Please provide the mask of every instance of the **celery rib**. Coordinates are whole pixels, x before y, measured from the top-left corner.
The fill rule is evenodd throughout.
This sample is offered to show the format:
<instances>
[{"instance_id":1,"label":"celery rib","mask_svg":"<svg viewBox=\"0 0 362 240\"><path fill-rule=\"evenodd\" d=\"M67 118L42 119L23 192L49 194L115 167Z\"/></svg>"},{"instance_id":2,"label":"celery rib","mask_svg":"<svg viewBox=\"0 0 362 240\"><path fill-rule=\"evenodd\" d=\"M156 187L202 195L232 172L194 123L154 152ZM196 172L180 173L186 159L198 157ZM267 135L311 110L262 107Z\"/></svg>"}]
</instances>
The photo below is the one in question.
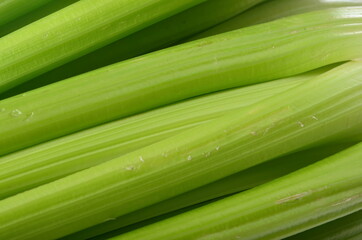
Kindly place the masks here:
<instances>
[{"instance_id":1,"label":"celery rib","mask_svg":"<svg viewBox=\"0 0 362 240\"><path fill-rule=\"evenodd\" d=\"M222 179L164 201L114 219L93 227L62 238L62 240L68 240L75 239L80 240L94 238L106 239L120 234L128 230L127 226L177 210L214 199L247 190L297 170L345 149L354 144L349 143L320 147L300 152L276 159L270 161L245 170Z\"/></svg>"},{"instance_id":2,"label":"celery rib","mask_svg":"<svg viewBox=\"0 0 362 240\"><path fill-rule=\"evenodd\" d=\"M26 0L2 0L0 3L0 27L3 27L3 25L16 19L27 13L32 11L54 0L30 0L32 1Z\"/></svg>"},{"instance_id":3,"label":"celery rib","mask_svg":"<svg viewBox=\"0 0 362 240\"><path fill-rule=\"evenodd\" d=\"M362 0L334 0L330 1L320 0L271 0L256 6L248 11L238 15L231 19L215 26L186 40L187 41L191 41L197 39L203 38L222 33L246 27L271 21L281 18L313 11L321 10L331 8L345 7L362 6Z\"/></svg>"},{"instance_id":4,"label":"celery rib","mask_svg":"<svg viewBox=\"0 0 362 240\"><path fill-rule=\"evenodd\" d=\"M246 1L234 0L210 0L205 2L160 22L156 23L129 36L115 42L51 71L29 81L1 95L0 98L5 98L61 80L71 77L102 67L156 50L170 46L183 39L197 33L207 29L232 17L256 4L265 0L250 0Z\"/></svg>"},{"instance_id":5,"label":"celery rib","mask_svg":"<svg viewBox=\"0 0 362 240\"><path fill-rule=\"evenodd\" d=\"M14 97L0 101L0 123L0 156L5 154L52 139L103 123L138 113L194 96L229 88L267 81L300 73L336 62L359 58L362 54L362 7L334 9L300 15L261 25L232 32L174 47L97 70L48 86ZM32 116L29 121L25 121L30 115Z\"/></svg>"},{"instance_id":6,"label":"celery rib","mask_svg":"<svg viewBox=\"0 0 362 240\"><path fill-rule=\"evenodd\" d=\"M33 238L38 239L58 238L131 212L183 193L256 165L297 150L332 138L351 128L361 129L361 120L362 106L360 102L362 94L362 62L350 62L334 69L318 77L287 91L244 109L226 115L211 122L186 131L175 136L117 158L50 183L0 201L0 238L11 239ZM357 167L351 167L353 172L362 169ZM140 161L140 155L144 161Z\"/></svg>"},{"instance_id":7,"label":"celery rib","mask_svg":"<svg viewBox=\"0 0 362 240\"><path fill-rule=\"evenodd\" d=\"M159 0L83 0L75 3L48 16L22 28L10 34L0 38L0 92L3 92L30 79L59 66L124 37L193 6L205 1L206 0L185 0L181 1Z\"/></svg>"},{"instance_id":8,"label":"celery rib","mask_svg":"<svg viewBox=\"0 0 362 240\"><path fill-rule=\"evenodd\" d=\"M116 240L126 239L131 240L143 239L154 240L169 240L198 239L203 240L246 239L280 239L346 215L362 209L362 164L360 160L362 155L362 142L340 153L286 176L251 190L216 202L200 208L120 236L111 239Z\"/></svg>"},{"instance_id":9,"label":"celery rib","mask_svg":"<svg viewBox=\"0 0 362 240\"><path fill-rule=\"evenodd\" d=\"M331 240L329 239L338 240L344 240L349 239L359 234L362 234L362 210L359 211L339 219L327 223L320 226L287 238L286 240L306 240L304 239L313 240Z\"/></svg>"},{"instance_id":10,"label":"celery rib","mask_svg":"<svg viewBox=\"0 0 362 240\"><path fill-rule=\"evenodd\" d=\"M78 1L80 0L51 0L46 4L34 10L34 9L30 11L30 8L28 13L20 17L15 20L0 27L0 37L2 37L14 31L46 16L57 11ZM29 2L37 2L35 1L26 1Z\"/></svg>"},{"instance_id":11,"label":"celery rib","mask_svg":"<svg viewBox=\"0 0 362 240\"><path fill-rule=\"evenodd\" d=\"M246 107L271 96L278 94L321 74L330 68L325 68L285 79L213 94L178 103L135 116L123 119L64 137L8 155L0 157L0 199L4 198L60 178L73 173L99 164L137 149L154 143L183 131L207 122L239 108Z\"/></svg>"}]
</instances>

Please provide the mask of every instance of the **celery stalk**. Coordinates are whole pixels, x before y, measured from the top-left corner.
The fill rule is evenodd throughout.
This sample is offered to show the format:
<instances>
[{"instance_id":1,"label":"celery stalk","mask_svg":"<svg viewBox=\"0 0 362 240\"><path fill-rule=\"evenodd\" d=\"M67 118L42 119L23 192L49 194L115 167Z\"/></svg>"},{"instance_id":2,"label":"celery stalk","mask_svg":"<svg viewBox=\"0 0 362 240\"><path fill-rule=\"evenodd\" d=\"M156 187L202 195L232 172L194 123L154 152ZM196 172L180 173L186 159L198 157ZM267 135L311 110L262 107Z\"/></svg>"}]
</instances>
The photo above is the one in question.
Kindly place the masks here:
<instances>
[{"instance_id":1,"label":"celery stalk","mask_svg":"<svg viewBox=\"0 0 362 240\"><path fill-rule=\"evenodd\" d=\"M244 29L181 45L90 72L28 93L0 101L0 123L0 156L5 154L103 123L138 113L194 96L229 88L257 83L293 75L336 62L362 57L362 8L354 7L327 10L300 15L261 25Z\"/></svg>"},{"instance_id":2,"label":"celery stalk","mask_svg":"<svg viewBox=\"0 0 362 240\"><path fill-rule=\"evenodd\" d=\"M55 180L78 171L94 166L166 138L214 119L238 108L246 107L269 97L285 91L325 72L329 68L323 68L302 75L228 91L215 93L168 106L138 115L123 119L41 144L0 158L0 199L7 197L32 188Z\"/></svg>"},{"instance_id":3,"label":"celery stalk","mask_svg":"<svg viewBox=\"0 0 362 240\"><path fill-rule=\"evenodd\" d=\"M344 7L362 6L362 0L290 0L271 0L257 6L231 19L213 27L186 40L187 41L203 38L214 35L242 28L275 20L281 18L303 13L325 9L331 8Z\"/></svg>"},{"instance_id":4,"label":"celery stalk","mask_svg":"<svg viewBox=\"0 0 362 240\"><path fill-rule=\"evenodd\" d=\"M245 1L235 0L210 0L148 27L137 32L131 35L73 61L29 81L1 95L0 98L5 98L61 80L121 61L163 48L170 46L183 39L197 33L207 29L232 17L258 3L265 0L249 0Z\"/></svg>"},{"instance_id":5,"label":"celery stalk","mask_svg":"<svg viewBox=\"0 0 362 240\"><path fill-rule=\"evenodd\" d=\"M39 239L58 238L101 223L151 205L207 184L272 159L312 145L339 137L347 130L355 129L360 131L362 123L362 106L360 102L362 94L362 62L349 62L294 88L249 107L238 110L217 119L164 140L94 167L87 169L53 182L0 201L0 238L9 239L21 239L28 238ZM351 170L350 175L361 170L358 166L350 166ZM344 169L336 167L337 171Z\"/></svg>"},{"instance_id":6,"label":"celery stalk","mask_svg":"<svg viewBox=\"0 0 362 240\"><path fill-rule=\"evenodd\" d=\"M320 226L287 238L286 240L306 240L304 239L313 240L331 240L329 239L338 240L344 240L349 239L362 233L362 210L359 211L339 219L332 221Z\"/></svg>"},{"instance_id":7,"label":"celery stalk","mask_svg":"<svg viewBox=\"0 0 362 240\"><path fill-rule=\"evenodd\" d=\"M2 0L0 3L0 27L5 24L14 20L25 14L34 10L54 0L30 0L32 1L26 0Z\"/></svg>"},{"instance_id":8,"label":"celery stalk","mask_svg":"<svg viewBox=\"0 0 362 240\"><path fill-rule=\"evenodd\" d=\"M14 31L46 16L57 11L78 1L80 0L51 0L53 1L48 1L48 3L34 10L32 10L26 14L20 17L15 20L0 27L0 37L2 37ZM35 1L27 1L27 3L33 2L37 2Z\"/></svg>"},{"instance_id":9,"label":"celery stalk","mask_svg":"<svg viewBox=\"0 0 362 240\"><path fill-rule=\"evenodd\" d=\"M243 239L282 239L286 237L362 209L362 160L362 142L340 153L286 176L246 192L235 195L200 208L114 238L111 240L135 240L139 239L158 240L195 239L206 240Z\"/></svg>"},{"instance_id":10,"label":"celery stalk","mask_svg":"<svg viewBox=\"0 0 362 240\"><path fill-rule=\"evenodd\" d=\"M68 240L75 239L79 240L92 238L104 234L99 238L107 239L125 232L130 229L125 227L133 224L187 207L231 194L247 190L297 170L338 152L354 144L337 144L339 145L324 146L299 152L283 157L281 157L245 170L204 186L150 206L109 221L93 227L68 236L61 240ZM112 231L117 229L117 231Z\"/></svg>"},{"instance_id":11,"label":"celery stalk","mask_svg":"<svg viewBox=\"0 0 362 240\"><path fill-rule=\"evenodd\" d=\"M0 92L7 90L28 80L97 49L129 35L152 24L198 4L206 0L184 0L180 1L160 0L82 0L67 7L16 31L10 34L0 38Z\"/></svg>"}]
</instances>

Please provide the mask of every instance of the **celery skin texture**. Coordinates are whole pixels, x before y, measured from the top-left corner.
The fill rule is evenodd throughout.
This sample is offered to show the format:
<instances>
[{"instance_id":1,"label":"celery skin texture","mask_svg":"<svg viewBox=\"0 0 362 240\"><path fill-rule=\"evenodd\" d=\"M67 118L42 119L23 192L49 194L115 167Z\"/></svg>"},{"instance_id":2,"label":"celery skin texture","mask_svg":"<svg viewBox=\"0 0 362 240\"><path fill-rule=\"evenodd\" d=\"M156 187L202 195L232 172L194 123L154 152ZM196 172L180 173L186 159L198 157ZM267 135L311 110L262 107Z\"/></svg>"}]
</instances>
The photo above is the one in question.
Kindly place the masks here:
<instances>
[{"instance_id":1,"label":"celery skin texture","mask_svg":"<svg viewBox=\"0 0 362 240\"><path fill-rule=\"evenodd\" d=\"M54 0L30 0L32 1L26 0L2 0L0 3L0 27L20 17L25 14L38 8Z\"/></svg>"},{"instance_id":2,"label":"celery skin texture","mask_svg":"<svg viewBox=\"0 0 362 240\"><path fill-rule=\"evenodd\" d=\"M334 0L330 1L320 0L271 0L256 6L245 12L240 14L229 20L215 26L184 41L189 41L206 37L242 28L275 20L281 18L313 11L321 10L331 8L345 7L362 6L362 0Z\"/></svg>"},{"instance_id":3,"label":"celery skin texture","mask_svg":"<svg viewBox=\"0 0 362 240\"><path fill-rule=\"evenodd\" d=\"M126 239L131 240L143 239L172 240L190 239L211 240L234 239L281 239L307 229L344 216L362 209L362 164L361 160L362 154L362 142L340 153L281 178L251 190L247 191L164 221L111 239L116 240Z\"/></svg>"},{"instance_id":4,"label":"celery skin texture","mask_svg":"<svg viewBox=\"0 0 362 240\"><path fill-rule=\"evenodd\" d=\"M330 66L297 76L275 81L203 96L178 103L138 115L123 119L41 144L0 158L0 199L4 198L55 180L81 170L94 166L169 137L186 130L208 122L238 108L246 107L271 96L285 91L325 72Z\"/></svg>"},{"instance_id":5,"label":"celery skin texture","mask_svg":"<svg viewBox=\"0 0 362 240\"><path fill-rule=\"evenodd\" d=\"M350 62L334 69L306 83L244 109L230 113L209 123L186 131L180 134L99 165L82 171L53 182L0 201L0 237L7 239L39 239L58 238L131 212L194 189L272 159L338 136L348 129L361 129L362 63L358 62ZM188 160L191 154L193 160ZM140 155L145 161L140 161ZM356 171L361 168L352 168Z\"/></svg>"},{"instance_id":6,"label":"celery skin texture","mask_svg":"<svg viewBox=\"0 0 362 240\"><path fill-rule=\"evenodd\" d=\"M262 0L249 0L245 1L235 0L210 0L203 3L148 27L95 51L44 74L43 74L0 95L0 99L6 98L43 86L105 66L134 57L170 46L185 38L207 29L234 16L256 4L262 2ZM208 13L213 12L213 14Z\"/></svg>"},{"instance_id":7,"label":"celery skin texture","mask_svg":"<svg viewBox=\"0 0 362 240\"><path fill-rule=\"evenodd\" d=\"M0 27L0 37L2 37L14 31L46 16L57 11L78 1L80 0L61 0L63 1L52 0L43 6L31 11L28 13L22 16L11 22ZM27 1L30 2L32 1Z\"/></svg>"},{"instance_id":8,"label":"celery skin texture","mask_svg":"<svg viewBox=\"0 0 362 240\"><path fill-rule=\"evenodd\" d=\"M126 232L135 227L135 224L145 224L145 220L152 221L156 216L163 218L169 215L168 213L176 214L173 212L178 210L214 199L247 190L297 170L354 145L350 143L343 143L345 144L331 145L310 149L292 154L287 156L278 158L232 175L217 181L161 202L109 221L63 238L61 240L66 240L77 239L77 240L93 238L98 239L107 239Z\"/></svg>"},{"instance_id":9,"label":"celery skin texture","mask_svg":"<svg viewBox=\"0 0 362 240\"><path fill-rule=\"evenodd\" d=\"M362 55L362 7L332 9L300 15L257 26L235 31L177 46L97 70L11 98L0 101L0 123L0 156L8 153L97 125L195 96L229 88L248 85L294 75L333 63L357 58ZM29 115L33 116L30 121L25 121Z\"/></svg>"},{"instance_id":10,"label":"celery skin texture","mask_svg":"<svg viewBox=\"0 0 362 240\"><path fill-rule=\"evenodd\" d=\"M184 0L182 1L168 0L82 0L67 7L1 38L0 39L0 92L3 92L28 80L50 70L131 34L166 18L198 4L206 0Z\"/></svg>"},{"instance_id":11,"label":"celery skin texture","mask_svg":"<svg viewBox=\"0 0 362 240\"><path fill-rule=\"evenodd\" d=\"M327 223L317 227L290 237L285 240L306 240L304 239L313 240L344 240L349 239L357 235L362 234L362 210L354 213Z\"/></svg>"}]
</instances>

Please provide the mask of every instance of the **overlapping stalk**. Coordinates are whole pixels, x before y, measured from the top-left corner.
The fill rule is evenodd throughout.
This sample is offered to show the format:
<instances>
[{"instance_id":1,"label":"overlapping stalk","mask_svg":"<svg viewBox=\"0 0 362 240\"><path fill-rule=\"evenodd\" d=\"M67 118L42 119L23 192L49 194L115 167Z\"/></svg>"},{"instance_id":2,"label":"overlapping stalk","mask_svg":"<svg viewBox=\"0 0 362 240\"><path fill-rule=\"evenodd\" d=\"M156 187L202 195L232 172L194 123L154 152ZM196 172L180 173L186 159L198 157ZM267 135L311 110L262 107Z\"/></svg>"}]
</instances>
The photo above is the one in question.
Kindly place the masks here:
<instances>
[{"instance_id":1,"label":"overlapping stalk","mask_svg":"<svg viewBox=\"0 0 362 240\"><path fill-rule=\"evenodd\" d=\"M249 106L268 97L278 94L302 83L330 69L327 67L297 76L261 84L200 97L134 116L103 125L20 151L0 158L0 199L7 197L32 188L55 180L78 171L94 166L169 137L186 130L208 122L227 113L240 108Z\"/></svg>"},{"instance_id":2,"label":"overlapping stalk","mask_svg":"<svg viewBox=\"0 0 362 240\"><path fill-rule=\"evenodd\" d=\"M170 46L183 39L205 30L232 17L257 4L264 0L250 0L246 1L234 0L210 0L196 6L148 27L93 52L33 79L1 95L0 98L8 97L58 81L124 60L134 57L156 50ZM213 12L213 14L208 13Z\"/></svg>"},{"instance_id":3,"label":"overlapping stalk","mask_svg":"<svg viewBox=\"0 0 362 240\"><path fill-rule=\"evenodd\" d=\"M347 130L355 129L360 131L362 107L360 101L362 94L362 62L350 62L294 88L245 109L240 110L165 140L125 155L121 157L42 186L6 199L0 202L0 237L9 239L35 238L57 238L109 220L164 200L285 154L295 151L304 147L342 137ZM351 178L356 174L360 177L360 168L345 164ZM347 185L350 192L361 191L360 183L354 188L356 181ZM332 196L333 200L346 196L342 188L340 193ZM333 166L336 171L347 170ZM327 180L333 179L329 174Z\"/></svg>"},{"instance_id":4,"label":"overlapping stalk","mask_svg":"<svg viewBox=\"0 0 362 240\"><path fill-rule=\"evenodd\" d=\"M26 0L2 0L0 3L0 27L4 26L3 25L16 19L27 13L32 11L54 0L30 0L32 1Z\"/></svg>"},{"instance_id":5,"label":"overlapping stalk","mask_svg":"<svg viewBox=\"0 0 362 240\"><path fill-rule=\"evenodd\" d=\"M0 121L4 124L0 125L0 154L4 154L103 123L131 115L187 98L219 90L266 81L293 75L336 62L359 58L362 54L362 7L325 10L296 16L265 24L228 33L178 46L104 68L66 80L56 84L36 90L20 96L0 101Z\"/></svg>"},{"instance_id":6,"label":"overlapping stalk","mask_svg":"<svg viewBox=\"0 0 362 240\"><path fill-rule=\"evenodd\" d=\"M362 142L351 148L296 172L251 190L219 201L192 211L129 233L111 239L118 240L125 239L129 240L146 239L168 240L185 239L220 240L229 239L282 239L291 235L362 209L362 164L361 160L362 152Z\"/></svg>"},{"instance_id":7,"label":"overlapping stalk","mask_svg":"<svg viewBox=\"0 0 362 240\"><path fill-rule=\"evenodd\" d=\"M158 0L82 0L49 16L38 21L0 39L0 93L5 91L43 73L48 71L97 49L129 35L152 24L171 16L205 1L206 0L186 0L180 1Z\"/></svg>"},{"instance_id":8,"label":"overlapping stalk","mask_svg":"<svg viewBox=\"0 0 362 240\"><path fill-rule=\"evenodd\" d=\"M106 222L65 237L61 240L67 240L76 239L78 240L96 237L96 239L106 239L128 231L131 224L142 224L146 220L151 221L157 217L169 216L177 210L181 211L186 208L192 206L225 196L235 193L250 189L280 177L323 159L353 145L349 142L344 144L330 145L316 148L296 153L267 162L245 170L209 184L161 202Z\"/></svg>"},{"instance_id":9,"label":"overlapping stalk","mask_svg":"<svg viewBox=\"0 0 362 240\"><path fill-rule=\"evenodd\" d=\"M186 40L188 41L203 38L222 33L246 27L271 21L281 18L303 13L326 9L332 8L345 7L362 6L362 0L352 0L354 1L346 0L270 0L253 8L248 11L220 24L213 27Z\"/></svg>"}]
</instances>

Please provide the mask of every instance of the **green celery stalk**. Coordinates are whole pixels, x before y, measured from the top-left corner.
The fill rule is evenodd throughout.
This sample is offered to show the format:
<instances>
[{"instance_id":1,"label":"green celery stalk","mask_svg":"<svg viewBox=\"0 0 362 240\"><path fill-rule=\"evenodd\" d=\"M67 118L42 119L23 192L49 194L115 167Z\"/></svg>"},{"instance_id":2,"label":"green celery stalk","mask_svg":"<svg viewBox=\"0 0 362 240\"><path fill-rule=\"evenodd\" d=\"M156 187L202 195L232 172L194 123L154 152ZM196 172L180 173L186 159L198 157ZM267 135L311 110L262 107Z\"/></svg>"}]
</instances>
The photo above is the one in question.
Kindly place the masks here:
<instances>
[{"instance_id":1,"label":"green celery stalk","mask_svg":"<svg viewBox=\"0 0 362 240\"><path fill-rule=\"evenodd\" d=\"M90 72L28 93L0 101L0 123L0 156L8 153L103 123L138 113L191 97L224 89L252 84L294 75L336 62L362 57L362 8L354 7L328 10L304 14L257 26L244 29L181 45Z\"/></svg>"},{"instance_id":2,"label":"green celery stalk","mask_svg":"<svg viewBox=\"0 0 362 240\"><path fill-rule=\"evenodd\" d=\"M68 236L61 240L68 240L75 239L79 240L92 238L99 235L96 239L106 239L126 232L130 229L129 225L142 222L143 221L181 209L204 202L231 194L243 191L257 186L263 184L272 180L290 173L349 147L354 144L340 144L336 145L331 145L311 149L275 159L270 161L250 168L222 179L164 201L139 210L84 230Z\"/></svg>"},{"instance_id":3,"label":"green celery stalk","mask_svg":"<svg viewBox=\"0 0 362 240\"><path fill-rule=\"evenodd\" d=\"M137 149L159 141L188 129L198 126L236 109L248 106L274 95L278 94L302 83L328 70L328 67L297 76L247 87L220 92L188 100L138 115L123 119L41 144L0 158L0 199L7 197L32 188L55 180L78 171L94 166Z\"/></svg>"},{"instance_id":4,"label":"green celery stalk","mask_svg":"<svg viewBox=\"0 0 362 240\"><path fill-rule=\"evenodd\" d=\"M362 160L362 142L340 153L291 174L256 188L224 199L200 208L111 239L116 240L125 239L129 240L146 239L151 240L155 239L159 240L194 239L206 240L243 239L280 239L346 215L362 209Z\"/></svg>"},{"instance_id":5,"label":"green celery stalk","mask_svg":"<svg viewBox=\"0 0 362 240\"><path fill-rule=\"evenodd\" d=\"M248 11L228 20L190 38L185 41L189 41L202 38L246 27L271 21L281 18L303 13L325 9L331 8L344 7L362 6L362 0L331 0L284 0L272 0L256 6Z\"/></svg>"},{"instance_id":6,"label":"green celery stalk","mask_svg":"<svg viewBox=\"0 0 362 240\"><path fill-rule=\"evenodd\" d=\"M83 0L75 3L42 19L24 27L10 34L0 38L0 93L5 91L30 79L95 50L166 18L205 1L206 0L185 0L181 1L159 0Z\"/></svg>"},{"instance_id":7,"label":"green celery stalk","mask_svg":"<svg viewBox=\"0 0 362 240\"><path fill-rule=\"evenodd\" d=\"M2 0L0 3L0 28L3 25L16 19L27 13L32 11L54 0L30 0L32 1L26 0Z\"/></svg>"},{"instance_id":8,"label":"green celery stalk","mask_svg":"<svg viewBox=\"0 0 362 240\"><path fill-rule=\"evenodd\" d=\"M163 48L170 46L183 39L205 30L234 16L259 3L265 0L249 0L245 1L235 0L210 0L148 27L93 52L53 70L16 87L1 95L0 98L4 98L12 96L61 80L121 61Z\"/></svg>"},{"instance_id":9,"label":"green celery stalk","mask_svg":"<svg viewBox=\"0 0 362 240\"><path fill-rule=\"evenodd\" d=\"M286 240L306 240L304 239L313 240L345 240L362 234L362 210L354 213L327 223L320 226L287 238Z\"/></svg>"},{"instance_id":10,"label":"green celery stalk","mask_svg":"<svg viewBox=\"0 0 362 240\"><path fill-rule=\"evenodd\" d=\"M0 27L0 37L2 37L14 31L46 16L57 11L78 1L80 0L50 0L50 1L42 6L36 9L31 10L31 11L15 20ZM36 1L25 1L29 4L30 3L38 2ZM28 12L31 9L27 8Z\"/></svg>"},{"instance_id":11,"label":"green celery stalk","mask_svg":"<svg viewBox=\"0 0 362 240\"><path fill-rule=\"evenodd\" d=\"M58 238L107 221L194 189L272 159L315 144L329 141L353 129L360 132L362 124L360 99L362 95L362 62L350 62L334 69L316 78L247 108L240 109L212 121L159 142L94 167L87 169L53 182L0 201L0 238L9 239L49 239ZM360 169L355 167L354 171Z\"/></svg>"}]
</instances>

